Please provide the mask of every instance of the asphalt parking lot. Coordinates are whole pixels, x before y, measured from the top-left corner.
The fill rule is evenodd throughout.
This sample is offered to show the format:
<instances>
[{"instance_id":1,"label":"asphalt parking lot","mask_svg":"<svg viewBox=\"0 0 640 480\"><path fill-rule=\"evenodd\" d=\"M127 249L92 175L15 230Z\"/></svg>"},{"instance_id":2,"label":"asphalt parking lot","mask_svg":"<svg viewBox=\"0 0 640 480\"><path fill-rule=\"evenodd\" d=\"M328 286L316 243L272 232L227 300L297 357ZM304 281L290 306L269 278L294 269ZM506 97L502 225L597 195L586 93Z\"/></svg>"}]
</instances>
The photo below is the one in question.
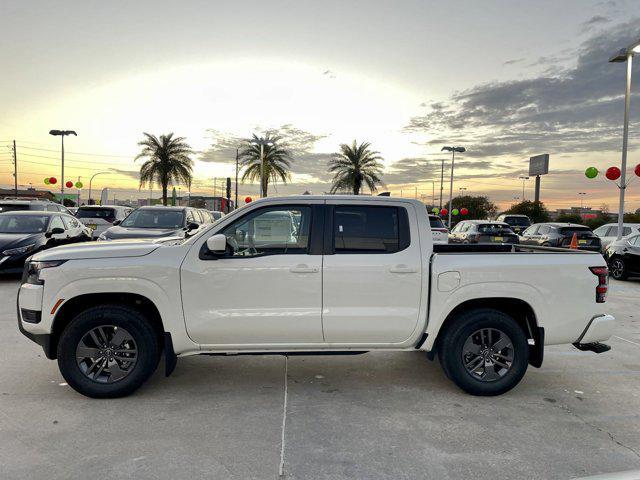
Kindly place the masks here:
<instances>
[{"instance_id":1,"label":"asphalt parking lot","mask_svg":"<svg viewBox=\"0 0 640 480\"><path fill-rule=\"evenodd\" d=\"M133 396L116 400L91 400L78 394L65 384L54 362L46 360L41 349L18 333L15 315L16 279L0 280L0 363L0 479L84 479L88 478L183 479L278 479L282 454L284 479L459 479L562 479L640 468L640 281L612 282L608 305L619 321L610 352L599 355L565 346L548 348L542 369L530 368L521 385L502 397L478 398L464 394L446 379L437 363L427 361L423 353L384 353L355 356L324 356L192 357L179 360L175 373L167 379L160 372ZM285 444L281 447L286 377L287 394Z\"/></svg>"}]
</instances>

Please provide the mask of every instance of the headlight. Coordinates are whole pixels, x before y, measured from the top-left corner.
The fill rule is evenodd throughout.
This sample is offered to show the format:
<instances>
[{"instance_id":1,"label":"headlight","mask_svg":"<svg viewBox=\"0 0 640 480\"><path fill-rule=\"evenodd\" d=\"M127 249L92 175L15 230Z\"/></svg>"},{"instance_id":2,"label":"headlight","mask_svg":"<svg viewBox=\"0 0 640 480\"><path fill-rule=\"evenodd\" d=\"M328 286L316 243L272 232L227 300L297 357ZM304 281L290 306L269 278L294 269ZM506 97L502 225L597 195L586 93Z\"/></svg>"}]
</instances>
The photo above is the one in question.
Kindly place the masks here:
<instances>
[{"instance_id":1,"label":"headlight","mask_svg":"<svg viewBox=\"0 0 640 480\"><path fill-rule=\"evenodd\" d=\"M22 283L26 283L36 285L42 285L45 283L39 277L40 272L44 269L56 267L66 262L66 260L60 260L56 261L30 261L25 268Z\"/></svg>"},{"instance_id":2,"label":"headlight","mask_svg":"<svg viewBox=\"0 0 640 480\"><path fill-rule=\"evenodd\" d=\"M35 244L26 245L26 246L5 250L1 253L6 256L18 255L26 253L34 249Z\"/></svg>"}]
</instances>

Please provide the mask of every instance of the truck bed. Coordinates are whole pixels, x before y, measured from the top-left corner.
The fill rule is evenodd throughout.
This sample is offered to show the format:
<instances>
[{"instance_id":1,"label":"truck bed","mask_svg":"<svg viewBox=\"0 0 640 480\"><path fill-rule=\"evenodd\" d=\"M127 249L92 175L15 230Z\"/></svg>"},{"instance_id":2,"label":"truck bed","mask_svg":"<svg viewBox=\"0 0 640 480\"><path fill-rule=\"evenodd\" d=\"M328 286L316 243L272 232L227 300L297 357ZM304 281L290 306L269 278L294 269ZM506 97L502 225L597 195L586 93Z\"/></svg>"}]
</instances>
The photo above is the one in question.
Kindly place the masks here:
<instances>
[{"instance_id":1,"label":"truck bed","mask_svg":"<svg viewBox=\"0 0 640 480\"><path fill-rule=\"evenodd\" d=\"M599 254L596 252L554 247L548 247L512 244L496 244L487 243L483 244L433 244L433 253L556 253L579 254Z\"/></svg>"}]
</instances>

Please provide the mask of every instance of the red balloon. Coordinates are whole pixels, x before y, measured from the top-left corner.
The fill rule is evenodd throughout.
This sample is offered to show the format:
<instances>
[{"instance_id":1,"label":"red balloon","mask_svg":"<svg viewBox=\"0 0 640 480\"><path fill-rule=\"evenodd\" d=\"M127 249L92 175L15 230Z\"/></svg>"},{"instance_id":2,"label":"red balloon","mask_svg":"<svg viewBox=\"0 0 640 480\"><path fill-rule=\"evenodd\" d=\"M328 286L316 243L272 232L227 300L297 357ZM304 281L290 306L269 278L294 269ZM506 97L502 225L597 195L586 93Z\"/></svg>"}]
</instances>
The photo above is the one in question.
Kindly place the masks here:
<instances>
[{"instance_id":1,"label":"red balloon","mask_svg":"<svg viewBox=\"0 0 640 480\"><path fill-rule=\"evenodd\" d=\"M448 210L446 208L442 208L440 212L440 213L442 216L446 216L448 214Z\"/></svg>"},{"instance_id":2,"label":"red balloon","mask_svg":"<svg viewBox=\"0 0 640 480\"><path fill-rule=\"evenodd\" d=\"M467 215L469 213L468 209L463 207L463 208L460 209L460 214L463 215Z\"/></svg>"},{"instance_id":3,"label":"red balloon","mask_svg":"<svg viewBox=\"0 0 640 480\"><path fill-rule=\"evenodd\" d=\"M636 166L634 170L635 175L639 177L640 177L640 164L636 165Z\"/></svg>"},{"instance_id":4,"label":"red balloon","mask_svg":"<svg viewBox=\"0 0 640 480\"><path fill-rule=\"evenodd\" d=\"M617 180L621 175L621 170L617 167L613 166L615 167L609 167L606 171L606 178L613 181Z\"/></svg>"},{"instance_id":5,"label":"red balloon","mask_svg":"<svg viewBox=\"0 0 640 480\"><path fill-rule=\"evenodd\" d=\"M56 184L57 183L57 179L54 177L50 177L49 181L51 185L52 184Z\"/></svg>"},{"instance_id":6,"label":"red balloon","mask_svg":"<svg viewBox=\"0 0 640 480\"><path fill-rule=\"evenodd\" d=\"M73 182L69 181L68 180L65 184L66 187L68 188L72 188L73 186Z\"/></svg>"},{"instance_id":7,"label":"red balloon","mask_svg":"<svg viewBox=\"0 0 640 480\"><path fill-rule=\"evenodd\" d=\"M248 195L245 199L245 203L250 203L252 200L253 199L249 196Z\"/></svg>"}]
</instances>

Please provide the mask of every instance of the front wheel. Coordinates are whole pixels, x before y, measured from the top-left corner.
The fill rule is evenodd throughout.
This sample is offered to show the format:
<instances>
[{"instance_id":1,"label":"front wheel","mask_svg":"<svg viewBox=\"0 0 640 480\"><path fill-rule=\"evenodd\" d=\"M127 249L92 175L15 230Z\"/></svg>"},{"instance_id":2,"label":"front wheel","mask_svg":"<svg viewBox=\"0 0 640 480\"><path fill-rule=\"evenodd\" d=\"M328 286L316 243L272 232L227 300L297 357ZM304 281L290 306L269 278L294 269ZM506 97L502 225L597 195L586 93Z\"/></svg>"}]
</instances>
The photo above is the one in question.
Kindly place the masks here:
<instances>
[{"instance_id":1,"label":"front wheel","mask_svg":"<svg viewBox=\"0 0 640 480\"><path fill-rule=\"evenodd\" d=\"M59 343L57 353L59 369L69 385L81 394L94 398L112 398L126 396L141 386L154 372L158 363L160 352L156 334L144 316L139 312L126 306L112 305L101 305L84 311L75 317L62 333Z\"/></svg>"},{"instance_id":2,"label":"front wheel","mask_svg":"<svg viewBox=\"0 0 640 480\"><path fill-rule=\"evenodd\" d=\"M457 318L444 331L438 347L439 360L447 376L460 388L470 394L484 396L498 395L507 392L518 384L526 371L528 364L529 351L527 339L523 331L514 319L505 313L491 309L476 309L462 314Z\"/></svg>"},{"instance_id":3,"label":"front wheel","mask_svg":"<svg viewBox=\"0 0 640 480\"><path fill-rule=\"evenodd\" d=\"M626 266L624 260L618 257L615 257L610 260L609 265L609 270L612 277L617 280L625 280L628 278L628 274Z\"/></svg>"}]
</instances>

